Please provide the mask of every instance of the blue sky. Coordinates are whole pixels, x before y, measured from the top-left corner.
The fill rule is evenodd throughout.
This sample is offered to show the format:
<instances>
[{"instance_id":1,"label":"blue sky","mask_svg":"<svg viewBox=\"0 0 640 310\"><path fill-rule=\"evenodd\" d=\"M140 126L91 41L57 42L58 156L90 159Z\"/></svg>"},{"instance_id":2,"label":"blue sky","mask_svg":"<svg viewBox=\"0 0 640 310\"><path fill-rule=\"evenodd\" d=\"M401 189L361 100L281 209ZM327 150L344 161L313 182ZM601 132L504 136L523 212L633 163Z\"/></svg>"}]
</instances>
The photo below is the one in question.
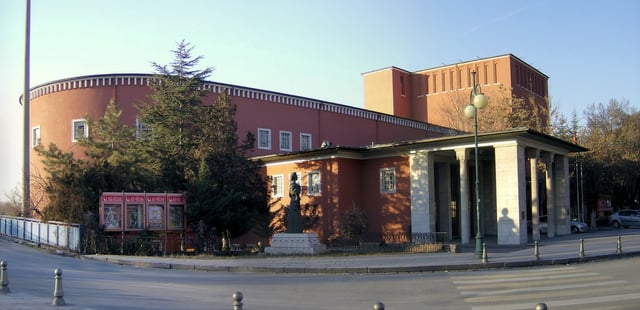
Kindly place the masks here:
<instances>
[{"instance_id":1,"label":"blue sky","mask_svg":"<svg viewBox=\"0 0 640 310\"><path fill-rule=\"evenodd\" d=\"M283 1L279 0L219 1L197 0L175 1L151 0L117 0L101 1L79 0L32 0L31 25L31 86L80 75L112 73L152 73L151 61L167 64L172 58L171 51L182 38L195 46L194 54L204 56L201 66L216 67L210 80L299 95L359 107L363 106L361 73L385 67L394 66L413 71L464 61L511 53L548 75L551 100L567 118L575 110L579 117L590 103L606 103L611 99L628 99L633 107L640 107L640 97L637 85L640 81L640 2L635 0L617 1L497 1L365 0ZM0 2L0 127L0 144L0 196L19 186L22 164L22 109L17 100L23 90L24 64L25 0L8 0Z\"/></svg>"}]
</instances>

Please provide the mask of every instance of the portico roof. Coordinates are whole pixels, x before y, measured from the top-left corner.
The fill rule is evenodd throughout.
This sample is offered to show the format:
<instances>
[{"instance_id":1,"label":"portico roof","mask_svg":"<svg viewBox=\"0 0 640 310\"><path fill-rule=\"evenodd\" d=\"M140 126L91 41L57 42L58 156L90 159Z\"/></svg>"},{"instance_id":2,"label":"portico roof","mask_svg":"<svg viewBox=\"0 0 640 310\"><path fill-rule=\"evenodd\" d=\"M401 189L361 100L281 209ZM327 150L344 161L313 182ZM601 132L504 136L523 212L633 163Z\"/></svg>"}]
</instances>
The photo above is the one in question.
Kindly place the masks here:
<instances>
[{"instance_id":1,"label":"portico roof","mask_svg":"<svg viewBox=\"0 0 640 310\"><path fill-rule=\"evenodd\" d=\"M473 147L474 139L474 134L461 134L461 135L403 141L391 143L360 146L330 145L312 150L253 157L254 160L261 160L266 164L284 161L293 161L322 159L333 157L363 159L410 153L419 150L438 151L459 149ZM478 133L480 147L494 146L506 143L515 142L524 146L562 154L584 152L589 151L585 147L527 128L516 128L507 130Z\"/></svg>"}]
</instances>

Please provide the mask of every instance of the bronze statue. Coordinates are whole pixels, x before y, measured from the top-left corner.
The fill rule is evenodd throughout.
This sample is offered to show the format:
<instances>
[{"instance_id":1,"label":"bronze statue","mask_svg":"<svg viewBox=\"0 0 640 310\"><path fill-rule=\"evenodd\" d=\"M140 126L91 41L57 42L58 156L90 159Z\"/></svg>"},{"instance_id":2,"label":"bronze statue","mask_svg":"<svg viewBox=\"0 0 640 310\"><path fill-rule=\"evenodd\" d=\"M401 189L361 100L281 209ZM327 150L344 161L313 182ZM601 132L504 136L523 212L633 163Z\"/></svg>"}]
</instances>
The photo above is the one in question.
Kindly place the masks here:
<instances>
[{"instance_id":1,"label":"bronze statue","mask_svg":"<svg viewBox=\"0 0 640 310\"><path fill-rule=\"evenodd\" d=\"M286 233L302 233L302 222L300 202L300 196L301 188L297 181L297 173L292 173L290 180L290 185L289 189L290 205L288 211Z\"/></svg>"}]
</instances>

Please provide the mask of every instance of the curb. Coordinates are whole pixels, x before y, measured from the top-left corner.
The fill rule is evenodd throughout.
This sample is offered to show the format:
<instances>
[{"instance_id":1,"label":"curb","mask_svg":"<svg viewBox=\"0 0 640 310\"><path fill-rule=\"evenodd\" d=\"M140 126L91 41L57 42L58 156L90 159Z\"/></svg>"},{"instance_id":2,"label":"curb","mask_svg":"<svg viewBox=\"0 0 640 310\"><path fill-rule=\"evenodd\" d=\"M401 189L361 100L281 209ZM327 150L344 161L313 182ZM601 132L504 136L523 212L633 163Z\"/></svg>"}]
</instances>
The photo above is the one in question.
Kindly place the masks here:
<instances>
[{"instance_id":1,"label":"curb","mask_svg":"<svg viewBox=\"0 0 640 310\"><path fill-rule=\"evenodd\" d=\"M629 258L640 256L640 251L567 258L530 260L498 262L476 263L469 263L446 265L429 265L415 266L381 267L372 266L362 267L284 267L252 266L213 266L189 264L183 264L155 262L141 262L124 259L110 258L101 258L93 256L82 256L82 258L122 265L144 268L173 269L180 270L189 270L209 272L230 272L279 273L306 274L378 274L401 273L440 272L475 270L485 270L511 268L518 268L557 265L564 265L584 263L598 261Z\"/></svg>"}]
</instances>

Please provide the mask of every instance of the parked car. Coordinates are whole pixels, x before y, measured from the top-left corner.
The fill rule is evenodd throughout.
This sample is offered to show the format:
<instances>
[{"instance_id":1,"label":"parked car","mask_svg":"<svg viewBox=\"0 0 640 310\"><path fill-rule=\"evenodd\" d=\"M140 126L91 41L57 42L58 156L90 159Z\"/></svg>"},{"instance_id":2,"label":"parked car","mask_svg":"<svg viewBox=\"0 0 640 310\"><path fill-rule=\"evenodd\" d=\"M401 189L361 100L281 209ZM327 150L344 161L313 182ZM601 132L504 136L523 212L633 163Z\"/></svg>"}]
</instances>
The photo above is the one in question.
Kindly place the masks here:
<instances>
[{"instance_id":1,"label":"parked car","mask_svg":"<svg viewBox=\"0 0 640 310\"><path fill-rule=\"evenodd\" d=\"M609 219L609 223L612 227L617 228L623 227L627 228L630 226L640 226L640 210L625 209L617 211L610 215Z\"/></svg>"},{"instance_id":2,"label":"parked car","mask_svg":"<svg viewBox=\"0 0 640 310\"><path fill-rule=\"evenodd\" d=\"M579 221L575 219L571 221L571 232L574 233L579 233L588 232L590 229L588 224L584 222Z\"/></svg>"},{"instance_id":3,"label":"parked car","mask_svg":"<svg viewBox=\"0 0 640 310\"><path fill-rule=\"evenodd\" d=\"M579 233L588 232L590 228L588 224L575 219L571 221L571 232L574 233ZM546 234L548 229L547 218L546 216L541 216L540 218L539 229L541 234Z\"/></svg>"}]
</instances>

